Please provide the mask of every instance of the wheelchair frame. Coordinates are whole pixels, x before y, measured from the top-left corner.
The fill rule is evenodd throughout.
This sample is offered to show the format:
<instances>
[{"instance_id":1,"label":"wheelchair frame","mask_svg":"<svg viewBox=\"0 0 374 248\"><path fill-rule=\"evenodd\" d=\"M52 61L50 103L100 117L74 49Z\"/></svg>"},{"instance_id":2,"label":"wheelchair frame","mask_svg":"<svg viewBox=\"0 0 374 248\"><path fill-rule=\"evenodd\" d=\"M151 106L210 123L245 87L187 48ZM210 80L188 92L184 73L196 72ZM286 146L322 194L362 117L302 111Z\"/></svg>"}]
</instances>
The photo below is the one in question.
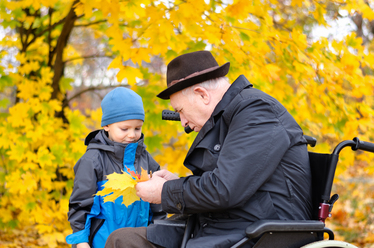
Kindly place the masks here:
<instances>
[{"instance_id":1,"label":"wheelchair frame","mask_svg":"<svg viewBox=\"0 0 374 248\"><path fill-rule=\"evenodd\" d=\"M253 248L262 247L316 248L331 247L357 247L353 245L342 241L334 241L334 232L325 226L325 219L331 216L331 212L334 204L339 196L335 194L330 198L331 191L336 168L339 158L339 154L343 148L350 147L354 151L358 150L374 152L374 144L369 142L365 142L356 137L352 140L343 141L336 146L332 154L322 154L309 152L310 163L312 171L312 178L313 190L315 190L316 183L323 183L322 187L317 188L317 192L313 192L314 199L314 216L317 216L317 220L305 221L289 220L291 221L276 221L272 220L268 221L264 220L253 222L246 230L246 237L233 246L232 248L240 247L250 240L262 236ZM316 145L316 140L308 136L304 136L312 147ZM285 245L280 246L280 242L286 242L290 237L292 241ZM329 234L329 240L323 240L323 233ZM317 179L322 171L322 181ZM310 242L311 236L315 236L316 240ZM316 206L316 199L319 204ZM286 233L289 237L284 237ZM317 164L321 162L322 160L322 164ZM326 169L323 171L320 169Z\"/></svg>"}]
</instances>

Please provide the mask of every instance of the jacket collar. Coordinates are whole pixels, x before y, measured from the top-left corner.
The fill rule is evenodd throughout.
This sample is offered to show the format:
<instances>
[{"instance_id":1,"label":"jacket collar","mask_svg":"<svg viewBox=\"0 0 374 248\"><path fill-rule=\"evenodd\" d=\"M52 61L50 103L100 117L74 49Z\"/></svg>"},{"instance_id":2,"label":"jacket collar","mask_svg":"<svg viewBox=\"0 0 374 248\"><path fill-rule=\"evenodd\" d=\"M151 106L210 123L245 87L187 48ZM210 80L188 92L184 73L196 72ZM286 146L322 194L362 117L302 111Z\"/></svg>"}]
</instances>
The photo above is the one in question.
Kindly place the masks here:
<instances>
[{"instance_id":1,"label":"jacket collar","mask_svg":"<svg viewBox=\"0 0 374 248\"><path fill-rule=\"evenodd\" d=\"M210 130L214 127L215 123L215 122L222 114L233 99L244 89L253 86L246 78L244 75L240 75L231 85L215 108L211 116L199 132L190 148L188 153L186 157L189 155Z\"/></svg>"},{"instance_id":2,"label":"jacket collar","mask_svg":"<svg viewBox=\"0 0 374 248\"><path fill-rule=\"evenodd\" d=\"M224 95L220 102L217 105L214 111L213 112L212 117L216 116L217 115L226 108L235 97L245 88L251 87L253 86L247 79L244 75L240 75L232 84Z\"/></svg>"},{"instance_id":3,"label":"jacket collar","mask_svg":"<svg viewBox=\"0 0 374 248\"><path fill-rule=\"evenodd\" d=\"M121 164L122 163L124 156L124 152L128 144L126 144L115 142L109 139L104 129L100 130L97 130L92 132L86 137L85 144L87 144L87 150L90 149L97 149L109 152L113 155L114 159L118 160ZM142 132L140 139L137 141L138 145L136 151L136 156L137 156L141 153L142 149L145 149L144 140L144 136Z\"/></svg>"}]
</instances>

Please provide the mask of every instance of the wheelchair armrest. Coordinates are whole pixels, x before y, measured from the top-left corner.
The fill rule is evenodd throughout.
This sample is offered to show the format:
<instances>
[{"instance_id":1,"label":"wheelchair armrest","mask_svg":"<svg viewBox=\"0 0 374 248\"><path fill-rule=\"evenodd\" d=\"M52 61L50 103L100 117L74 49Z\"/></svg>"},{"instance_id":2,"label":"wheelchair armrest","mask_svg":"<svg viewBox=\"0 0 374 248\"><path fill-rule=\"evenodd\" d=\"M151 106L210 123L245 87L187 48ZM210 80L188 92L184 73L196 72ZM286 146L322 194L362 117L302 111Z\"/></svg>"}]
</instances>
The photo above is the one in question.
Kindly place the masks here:
<instances>
[{"instance_id":1,"label":"wheelchair armrest","mask_svg":"<svg viewBox=\"0 0 374 248\"><path fill-rule=\"evenodd\" d=\"M165 219L161 219L159 220L154 220L154 224L159 225L171 226L180 227L186 227L186 221L180 220L173 220Z\"/></svg>"},{"instance_id":2,"label":"wheelchair armrest","mask_svg":"<svg viewBox=\"0 0 374 248\"><path fill-rule=\"evenodd\" d=\"M153 214L152 217L152 222L154 222L156 220L166 219L167 217L167 213L162 210L162 208L161 204L150 204L150 207Z\"/></svg>"},{"instance_id":3,"label":"wheelchair armrest","mask_svg":"<svg viewBox=\"0 0 374 248\"><path fill-rule=\"evenodd\" d=\"M189 217L189 215L185 214L175 214L165 219L156 219L154 220L154 224L161 225L175 226L184 227L187 225L187 221Z\"/></svg>"},{"instance_id":4,"label":"wheelchair armrest","mask_svg":"<svg viewBox=\"0 0 374 248\"><path fill-rule=\"evenodd\" d=\"M295 232L308 231L312 232L323 231L325 226L323 222L314 220L259 220L249 225L246 229L246 234L249 239L253 239L258 237L266 232Z\"/></svg>"}]
</instances>

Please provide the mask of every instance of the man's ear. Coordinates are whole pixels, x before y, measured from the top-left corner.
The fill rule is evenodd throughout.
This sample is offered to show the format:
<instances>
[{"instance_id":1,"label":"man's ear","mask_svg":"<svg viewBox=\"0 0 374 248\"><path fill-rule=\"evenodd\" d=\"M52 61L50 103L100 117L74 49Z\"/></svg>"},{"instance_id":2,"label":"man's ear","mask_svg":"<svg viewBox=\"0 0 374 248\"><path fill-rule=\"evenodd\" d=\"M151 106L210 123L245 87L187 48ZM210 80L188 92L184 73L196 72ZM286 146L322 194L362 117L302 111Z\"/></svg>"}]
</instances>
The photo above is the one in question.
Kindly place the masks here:
<instances>
[{"instance_id":1,"label":"man's ear","mask_svg":"<svg viewBox=\"0 0 374 248\"><path fill-rule=\"evenodd\" d=\"M199 98L197 99L201 99L202 100L205 105L206 103L206 105L210 103L211 98L209 93L205 88L197 86L193 89L193 93Z\"/></svg>"}]
</instances>

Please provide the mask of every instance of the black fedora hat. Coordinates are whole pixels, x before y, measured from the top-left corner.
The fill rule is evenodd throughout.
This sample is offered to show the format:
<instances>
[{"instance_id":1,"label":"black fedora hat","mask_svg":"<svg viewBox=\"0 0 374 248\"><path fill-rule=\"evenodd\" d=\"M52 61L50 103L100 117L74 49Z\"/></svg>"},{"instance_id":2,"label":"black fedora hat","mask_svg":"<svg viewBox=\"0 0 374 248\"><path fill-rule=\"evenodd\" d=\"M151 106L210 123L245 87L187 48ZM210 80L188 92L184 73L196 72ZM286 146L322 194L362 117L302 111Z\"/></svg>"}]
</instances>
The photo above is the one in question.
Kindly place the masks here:
<instances>
[{"instance_id":1,"label":"black fedora hat","mask_svg":"<svg viewBox=\"0 0 374 248\"><path fill-rule=\"evenodd\" d=\"M171 95L183 89L202 82L212 79L225 76L229 72L230 63L228 62L221 66L219 66L215 59L209 51L198 51L196 52L188 53L177 57L170 62L167 67L167 88L158 94L157 97L164 99L169 99Z\"/></svg>"}]
</instances>

